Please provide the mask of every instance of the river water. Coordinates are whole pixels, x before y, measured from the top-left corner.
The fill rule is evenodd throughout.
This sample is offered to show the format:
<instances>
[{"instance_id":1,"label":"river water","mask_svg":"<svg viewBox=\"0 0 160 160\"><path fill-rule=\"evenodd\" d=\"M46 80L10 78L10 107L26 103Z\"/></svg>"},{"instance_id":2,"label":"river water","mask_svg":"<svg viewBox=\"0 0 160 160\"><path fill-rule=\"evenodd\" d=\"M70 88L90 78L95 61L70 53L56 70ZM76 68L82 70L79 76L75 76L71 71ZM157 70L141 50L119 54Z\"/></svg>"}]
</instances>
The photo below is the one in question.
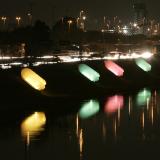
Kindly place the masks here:
<instances>
[{"instance_id":1,"label":"river water","mask_svg":"<svg viewBox=\"0 0 160 160\"><path fill-rule=\"evenodd\" d=\"M131 94L117 94L109 95L98 98L75 100L70 99L66 101L62 100L48 106L39 104L35 106L31 106L28 108L22 103L20 108L12 104L1 111L0 126L1 124L0 133L0 159L5 160L15 159L16 160L52 160L50 159L59 160L92 160L115 159L154 159L159 156L160 138L160 94L159 90L152 90L145 88ZM12 106L12 110L8 109Z\"/></svg>"}]
</instances>

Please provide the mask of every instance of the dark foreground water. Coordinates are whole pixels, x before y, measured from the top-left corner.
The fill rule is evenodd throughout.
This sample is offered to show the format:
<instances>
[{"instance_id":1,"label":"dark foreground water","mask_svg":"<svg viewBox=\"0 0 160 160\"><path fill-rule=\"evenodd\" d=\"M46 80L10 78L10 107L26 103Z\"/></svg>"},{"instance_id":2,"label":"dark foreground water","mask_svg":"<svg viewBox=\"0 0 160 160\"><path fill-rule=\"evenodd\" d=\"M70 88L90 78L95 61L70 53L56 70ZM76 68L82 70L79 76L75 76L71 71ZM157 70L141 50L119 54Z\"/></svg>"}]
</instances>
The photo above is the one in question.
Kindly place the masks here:
<instances>
[{"instance_id":1,"label":"dark foreground water","mask_svg":"<svg viewBox=\"0 0 160 160\"><path fill-rule=\"evenodd\" d=\"M26 107L23 103L18 106L11 104L6 109L1 105L2 109L0 119L0 160L9 160L13 159L18 160L81 160L128 159L159 159L160 155L160 92L156 90L143 89L132 95L126 94L121 94L105 96L97 99L95 98L91 99L79 100L72 99L56 101L54 104L40 106L41 104Z\"/></svg>"}]
</instances>

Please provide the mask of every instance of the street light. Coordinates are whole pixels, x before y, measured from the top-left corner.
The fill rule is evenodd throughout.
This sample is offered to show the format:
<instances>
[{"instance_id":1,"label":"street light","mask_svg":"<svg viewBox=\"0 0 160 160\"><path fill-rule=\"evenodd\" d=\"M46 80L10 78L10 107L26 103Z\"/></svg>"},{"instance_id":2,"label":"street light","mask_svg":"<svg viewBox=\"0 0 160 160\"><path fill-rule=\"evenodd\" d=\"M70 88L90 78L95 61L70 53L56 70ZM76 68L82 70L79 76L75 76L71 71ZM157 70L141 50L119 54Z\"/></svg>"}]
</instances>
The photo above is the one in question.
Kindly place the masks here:
<instances>
[{"instance_id":1,"label":"street light","mask_svg":"<svg viewBox=\"0 0 160 160\"><path fill-rule=\"evenodd\" d=\"M84 13L83 9L81 12L80 10L80 18L81 18L83 13Z\"/></svg>"},{"instance_id":2,"label":"street light","mask_svg":"<svg viewBox=\"0 0 160 160\"><path fill-rule=\"evenodd\" d=\"M86 20L86 16L83 16L82 19L85 20Z\"/></svg>"},{"instance_id":3,"label":"street light","mask_svg":"<svg viewBox=\"0 0 160 160\"><path fill-rule=\"evenodd\" d=\"M16 17L17 23L18 26L20 23L21 17Z\"/></svg>"},{"instance_id":4,"label":"street light","mask_svg":"<svg viewBox=\"0 0 160 160\"><path fill-rule=\"evenodd\" d=\"M28 15L29 25L32 25L32 15L33 14L29 13L28 12L27 17Z\"/></svg>"},{"instance_id":5,"label":"street light","mask_svg":"<svg viewBox=\"0 0 160 160\"><path fill-rule=\"evenodd\" d=\"M3 22L4 26L6 22L6 20L7 18L5 16L1 16L3 17L1 18Z\"/></svg>"},{"instance_id":6,"label":"street light","mask_svg":"<svg viewBox=\"0 0 160 160\"><path fill-rule=\"evenodd\" d=\"M69 27L69 31L70 31L70 27L73 22L72 20L68 20Z\"/></svg>"}]
</instances>

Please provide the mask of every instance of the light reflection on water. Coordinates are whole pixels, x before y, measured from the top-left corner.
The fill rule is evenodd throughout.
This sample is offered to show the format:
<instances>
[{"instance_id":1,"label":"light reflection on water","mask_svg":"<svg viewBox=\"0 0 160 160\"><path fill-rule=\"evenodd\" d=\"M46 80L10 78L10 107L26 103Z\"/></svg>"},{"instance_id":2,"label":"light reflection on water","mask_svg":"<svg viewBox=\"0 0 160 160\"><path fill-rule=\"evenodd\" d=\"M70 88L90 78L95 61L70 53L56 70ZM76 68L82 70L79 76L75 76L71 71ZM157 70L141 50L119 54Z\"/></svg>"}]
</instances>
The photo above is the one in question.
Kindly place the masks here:
<instances>
[{"instance_id":1,"label":"light reflection on water","mask_svg":"<svg viewBox=\"0 0 160 160\"><path fill-rule=\"evenodd\" d=\"M72 106L77 109L70 109L69 106L71 104L66 102L51 106L47 110L44 106L44 112L33 112L29 110L30 114L26 114L22 111L19 115L21 119L17 121L17 116L13 119L9 117L9 121L15 121L14 125L11 125L10 134L8 134L9 123L5 121L1 122L1 126L8 126L6 127L1 127L0 132L0 146L2 153L1 157L5 156L5 159L18 159L16 160L25 159L54 159L59 160L68 159L72 160L97 159L106 159L108 158L113 159L122 158L123 154L135 157L139 156L145 158L149 155L157 156L159 152L160 140L160 131L159 127L160 123L160 94L156 91L151 91L147 89L143 89L133 95L127 95L119 94L111 95L97 99L89 99L84 101L80 101ZM137 99L142 99L143 103L137 103ZM10 155L12 152L19 156ZM22 146L28 145L27 149ZM146 98L143 97L147 94ZM81 112L84 111L81 116Z\"/></svg>"},{"instance_id":2,"label":"light reflection on water","mask_svg":"<svg viewBox=\"0 0 160 160\"><path fill-rule=\"evenodd\" d=\"M106 113L113 113L120 110L122 107L123 109L124 101L124 97L119 95L114 95L116 96L109 97L106 102L104 109Z\"/></svg>"},{"instance_id":3,"label":"light reflection on water","mask_svg":"<svg viewBox=\"0 0 160 160\"><path fill-rule=\"evenodd\" d=\"M82 105L82 106L79 111L79 114L80 118L85 119L90 117L94 115L99 112L100 108L99 103L97 100L92 100L92 99L88 101L83 104Z\"/></svg>"},{"instance_id":4,"label":"light reflection on water","mask_svg":"<svg viewBox=\"0 0 160 160\"><path fill-rule=\"evenodd\" d=\"M44 126L46 122L46 117L44 113L42 112L35 112L35 113L31 115L24 120L21 125L21 131L22 135L26 140L26 142L28 146L30 145L30 141L36 137L38 135L44 130Z\"/></svg>"}]
</instances>

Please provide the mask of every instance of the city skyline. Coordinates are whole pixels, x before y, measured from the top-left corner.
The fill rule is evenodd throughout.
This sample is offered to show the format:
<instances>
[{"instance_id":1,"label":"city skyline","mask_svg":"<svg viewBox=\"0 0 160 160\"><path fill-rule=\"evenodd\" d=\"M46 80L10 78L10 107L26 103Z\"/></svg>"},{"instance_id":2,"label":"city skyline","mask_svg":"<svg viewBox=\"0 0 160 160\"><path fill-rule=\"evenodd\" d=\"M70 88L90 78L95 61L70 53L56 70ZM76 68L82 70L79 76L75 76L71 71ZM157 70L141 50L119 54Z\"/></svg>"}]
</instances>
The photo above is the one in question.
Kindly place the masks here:
<instances>
[{"instance_id":1,"label":"city skyline","mask_svg":"<svg viewBox=\"0 0 160 160\"><path fill-rule=\"evenodd\" d=\"M75 17L79 16L79 12L83 9L86 13L88 18L92 19L101 18L104 16L108 16L110 18L116 16L120 17L123 21L131 20L133 17L133 4L136 2L144 2L149 13L149 17L154 19L159 20L158 11L160 2L157 0L150 1L148 0L141 1L127 0L115 1L117 0L107 0L109 1L101 0L97 1L99 2L94 2L90 0L82 1L76 1L70 0L66 1L62 0L55 0L54 2L51 0L44 0L46 1L38 0L25 0L27 1L14 0L14 2L9 0L6 0L1 2L0 10L0 15L2 16L6 16L13 17L18 16L27 17L28 12L32 12L33 16L33 20L39 19L44 21L48 24L51 25L62 16L71 16Z\"/></svg>"}]
</instances>

